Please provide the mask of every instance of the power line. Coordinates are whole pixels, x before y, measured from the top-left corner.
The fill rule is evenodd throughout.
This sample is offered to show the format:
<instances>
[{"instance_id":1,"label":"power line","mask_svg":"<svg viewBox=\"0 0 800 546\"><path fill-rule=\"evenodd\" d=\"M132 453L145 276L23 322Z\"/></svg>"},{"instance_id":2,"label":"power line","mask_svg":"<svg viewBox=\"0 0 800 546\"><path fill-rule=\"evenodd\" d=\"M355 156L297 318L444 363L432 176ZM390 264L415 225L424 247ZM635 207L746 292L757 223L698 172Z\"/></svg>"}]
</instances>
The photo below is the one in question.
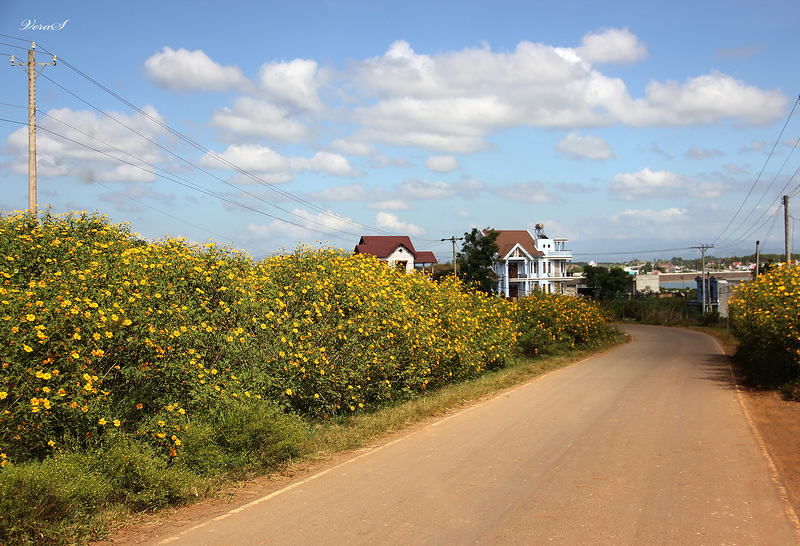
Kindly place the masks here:
<instances>
[{"instance_id":1,"label":"power line","mask_svg":"<svg viewBox=\"0 0 800 546\"><path fill-rule=\"evenodd\" d=\"M355 222L351 219L343 217L265 181L201 145L192 139L172 128L159 119L144 111L69 63L62 58L60 62L110 95L175 136L208 156L213 157L225 166L262 185L284 197L304 205L324 215L362 229L378 233L388 234L390 232ZM131 130L132 129L52 80L49 80L53 83L102 114ZM211 176L208 172L175 154L152 140L147 140L177 158L188 163L199 170ZM288 214L297 215L268 202L264 202L279 209ZM218 177L214 177L225 183L232 185ZM43 52L47 50L42 47Z\"/></svg>"},{"instance_id":2,"label":"power line","mask_svg":"<svg viewBox=\"0 0 800 546\"><path fill-rule=\"evenodd\" d=\"M800 96L795 102L782 128L780 133L773 146L758 175L753 182L747 194L742 202L736 212L726 226L714 240L715 243L720 240L725 233L732 224L742 210L745 204L750 197L771 158L785 130L794 113L800 98ZM747 217L740 223L740 227L746 221Z\"/></svg>"}]
</instances>

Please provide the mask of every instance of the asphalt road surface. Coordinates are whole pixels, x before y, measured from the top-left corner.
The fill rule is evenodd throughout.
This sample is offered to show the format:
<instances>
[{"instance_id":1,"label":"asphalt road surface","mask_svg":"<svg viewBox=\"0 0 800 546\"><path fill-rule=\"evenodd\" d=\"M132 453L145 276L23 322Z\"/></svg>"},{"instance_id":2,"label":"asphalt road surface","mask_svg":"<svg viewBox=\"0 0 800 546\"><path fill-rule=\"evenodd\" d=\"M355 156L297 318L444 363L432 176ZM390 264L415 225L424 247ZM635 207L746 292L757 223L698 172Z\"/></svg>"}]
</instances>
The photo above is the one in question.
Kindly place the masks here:
<instances>
[{"instance_id":1,"label":"asphalt road surface","mask_svg":"<svg viewBox=\"0 0 800 546\"><path fill-rule=\"evenodd\" d=\"M345 462L158 542L171 545L336 544L559 544L779 545L798 544L799 524L744 409L719 346L712 338L691 331L643 326L626 326L634 341L560 371L554 372L451 416L426 425L387 444L358 453Z\"/></svg>"}]
</instances>

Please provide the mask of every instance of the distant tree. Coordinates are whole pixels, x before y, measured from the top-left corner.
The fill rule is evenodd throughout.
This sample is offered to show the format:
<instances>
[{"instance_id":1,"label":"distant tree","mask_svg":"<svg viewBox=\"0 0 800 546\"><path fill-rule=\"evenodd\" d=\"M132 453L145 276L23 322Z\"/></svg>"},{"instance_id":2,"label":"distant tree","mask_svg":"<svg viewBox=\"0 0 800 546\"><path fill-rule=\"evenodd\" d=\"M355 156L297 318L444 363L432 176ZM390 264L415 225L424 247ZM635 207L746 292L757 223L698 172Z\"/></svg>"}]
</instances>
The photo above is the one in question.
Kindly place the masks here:
<instances>
[{"instance_id":1,"label":"distant tree","mask_svg":"<svg viewBox=\"0 0 800 546\"><path fill-rule=\"evenodd\" d=\"M485 293L491 293L497 280L492 268L493 264L497 261L496 256L499 250L496 240L499 235L498 231L486 228L486 234L474 227L471 232L464 234L464 240L461 251L457 253L458 276L465 284Z\"/></svg>"},{"instance_id":2,"label":"distant tree","mask_svg":"<svg viewBox=\"0 0 800 546\"><path fill-rule=\"evenodd\" d=\"M607 300L614 299L620 296L624 291L626 286L630 279L629 275L624 269L617 267L610 269L599 266L586 266L584 269L584 274L587 286L593 290L594 299Z\"/></svg>"}]
</instances>

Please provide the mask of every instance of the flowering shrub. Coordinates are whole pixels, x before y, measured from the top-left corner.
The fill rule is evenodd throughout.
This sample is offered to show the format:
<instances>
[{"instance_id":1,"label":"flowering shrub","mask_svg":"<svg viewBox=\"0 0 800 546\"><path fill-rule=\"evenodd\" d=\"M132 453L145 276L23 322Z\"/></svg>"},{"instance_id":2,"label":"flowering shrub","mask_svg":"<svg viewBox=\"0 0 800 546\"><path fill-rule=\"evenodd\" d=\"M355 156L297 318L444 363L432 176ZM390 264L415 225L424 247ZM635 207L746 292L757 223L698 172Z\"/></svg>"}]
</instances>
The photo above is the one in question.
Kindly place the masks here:
<instances>
[{"instance_id":1,"label":"flowering shrub","mask_svg":"<svg viewBox=\"0 0 800 546\"><path fill-rule=\"evenodd\" d=\"M517 334L508 306L499 299L462 291L454 280L438 285L419 275L402 275L369 257L348 255L336 250L302 250L256 262L244 255L215 245L197 246L173 238L148 244L134 237L125 226L113 226L104 217L85 215L43 216L41 223L27 213L0 218L0 460L40 460L69 442L88 447L118 434L140 438L173 457L180 453L183 434L200 415L214 410L221 399L238 399L244 404L273 404L317 419L358 411L451 382L472 378L510 357Z\"/></svg>"},{"instance_id":2,"label":"flowering shrub","mask_svg":"<svg viewBox=\"0 0 800 546\"><path fill-rule=\"evenodd\" d=\"M729 326L740 343L737 354L752 376L759 380L779 383L797 381L800 377L800 276L800 267L774 267L751 282L742 284L729 303Z\"/></svg>"},{"instance_id":3,"label":"flowering shrub","mask_svg":"<svg viewBox=\"0 0 800 546\"><path fill-rule=\"evenodd\" d=\"M609 315L598 304L590 300L569 297L537 291L532 294L517 301L514 307L513 316L521 332L518 344L523 353L530 356L557 352L577 348L593 348L613 337L613 331L608 327Z\"/></svg>"}]
</instances>

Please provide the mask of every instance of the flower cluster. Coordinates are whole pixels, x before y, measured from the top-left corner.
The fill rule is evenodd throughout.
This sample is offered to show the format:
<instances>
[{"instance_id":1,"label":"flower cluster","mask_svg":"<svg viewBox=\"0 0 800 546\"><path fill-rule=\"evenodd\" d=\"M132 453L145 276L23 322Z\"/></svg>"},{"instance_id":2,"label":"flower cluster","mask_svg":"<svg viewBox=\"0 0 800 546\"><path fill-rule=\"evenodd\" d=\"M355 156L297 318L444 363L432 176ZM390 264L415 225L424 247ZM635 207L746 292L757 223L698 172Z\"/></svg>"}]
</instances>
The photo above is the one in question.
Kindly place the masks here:
<instances>
[{"instance_id":1,"label":"flower cluster","mask_svg":"<svg viewBox=\"0 0 800 546\"><path fill-rule=\"evenodd\" d=\"M519 300L514 306L514 319L520 330L519 348L523 353L531 356L550 353L577 348L593 348L613 337L613 331L608 327L609 313L592 300L566 297L537 291L532 294Z\"/></svg>"},{"instance_id":2,"label":"flower cluster","mask_svg":"<svg viewBox=\"0 0 800 546\"><path fill-rule=\"evenodd\" d=\"M782 382L797 380L800 376L800 287L800 267L784 266L772 268L751 282L745 283L737 290L729 303L729 324L732 331L740 342L738 353L753 375L762 380Z\"/></svg>"}]
</instances>

